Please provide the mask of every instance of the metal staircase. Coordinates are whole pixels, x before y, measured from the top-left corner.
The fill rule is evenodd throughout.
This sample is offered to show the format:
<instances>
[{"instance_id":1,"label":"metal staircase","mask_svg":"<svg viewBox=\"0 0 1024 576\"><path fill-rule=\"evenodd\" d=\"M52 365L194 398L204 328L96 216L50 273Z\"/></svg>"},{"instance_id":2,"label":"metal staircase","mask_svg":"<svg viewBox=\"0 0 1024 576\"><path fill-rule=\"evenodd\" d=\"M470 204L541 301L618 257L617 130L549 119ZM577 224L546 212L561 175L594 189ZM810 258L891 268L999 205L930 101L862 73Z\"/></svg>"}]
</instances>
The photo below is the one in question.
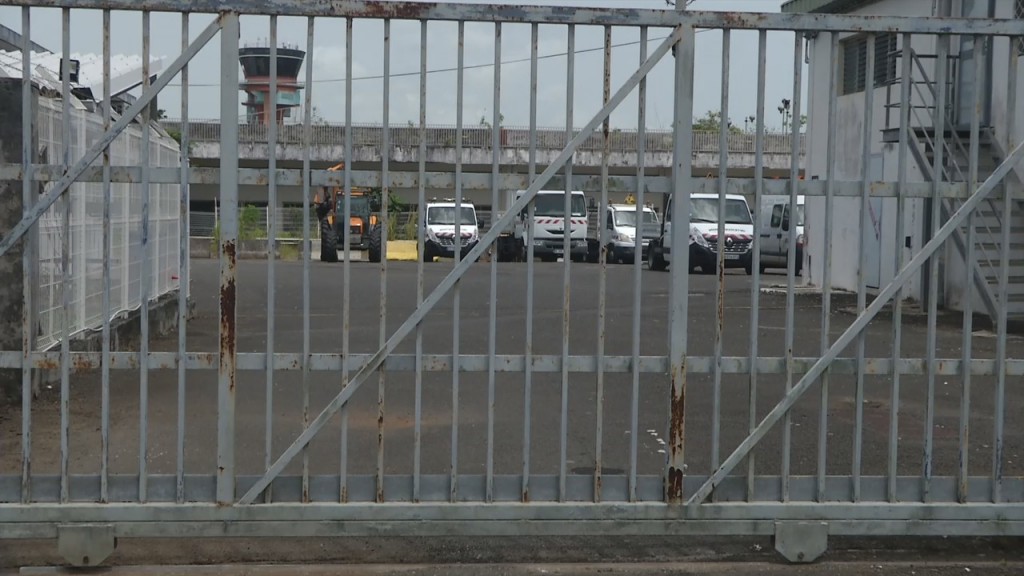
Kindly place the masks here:
<instances>
[{"instance_id":1,"label":"metal staircase","mask_svg":"<svg viewBox=\"0 0 1024 576\"><path fill-rule=\"evenodd\" d=\"M1024 184L1024 174L1016 167L980 206L973 216L974 238L973 258L966 264L973 269L974 285L992 322L996 321L999 308L1001 257L1004 243L1008 250L1007 317L1010 322L1024 321L1024 199L1013 198L1009 222L1005 218L1005 186L1018 191ZM908 53L913 60L911 83L913 95L910 108L911 124L909 150L926 181L934 181L934 157L940 140L943 153L940 181L951 182L970 182L970 130L957 130L951 98L946 98L951 104L945 108L945 130L941 139L937 136L933 121L937 92L936 84L931 80L922 61L924 57L911 50L899 51L900 58ZM1007 156L992 127L986 126L979 129L978 149L977 184L986 180ZM966 222L952 236L957 251L966 262L968 229ZM957 199L942 199L940 208L942 221L948 220L964 201ZM884 141L898 142L899 129L887 128ZM886 109L899 109L904 103L892 101L892 93L899 91L890 90Z\"/></svg>"}]
</instances>

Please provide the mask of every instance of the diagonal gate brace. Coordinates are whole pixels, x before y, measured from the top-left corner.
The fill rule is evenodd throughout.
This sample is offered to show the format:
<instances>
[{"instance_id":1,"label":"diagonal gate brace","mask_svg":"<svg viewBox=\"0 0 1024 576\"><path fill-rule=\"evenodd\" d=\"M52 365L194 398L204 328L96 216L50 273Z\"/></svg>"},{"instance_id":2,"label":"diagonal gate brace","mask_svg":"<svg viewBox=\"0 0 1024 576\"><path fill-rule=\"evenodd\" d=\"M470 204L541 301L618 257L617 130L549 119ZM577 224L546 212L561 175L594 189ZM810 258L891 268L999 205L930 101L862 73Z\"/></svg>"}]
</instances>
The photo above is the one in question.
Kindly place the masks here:
<instances>
[{"instance_id":1,"label":"diagonal gate brace","mask_svg":"<svg viewBox=\"0 0 1024 576\"><path fill-rule=\"evenodd\" d=\"M340 410L358 390L364 381L382 365L387 357L467 271L517 215L533 200L537 193L572 156L580 144L590 136L596 129L682 37L682 28L677 27L662 43L590 121L568 144L502 217L493 223L488 231L473 248L396 331L310 424L239 501L238 504L251 504L319 432L334 414Z\"/></svg>"},{"instance_id":2,"label":"diagonal gate brace","mask_svg":"<svg viewBox=\"0 0 1024 576\"><path fill-rule=\"evenodd\" d=\"M219 16L206 27L202 32L156 81L129 108L106 133L89 148L78 162L44 195L40 197L38 201L19 222L0 242L0 256L4 255L39 219L93 163L124 129L132 123L137 115L152 102L157 95L221 29L223 17Z\"/></svg>"},{"instance_id":3,"label":"diagonal gate brace","mask_svg":"<svg viewBox=\"0 0 1024 576\"><path fill-rule=\"evenodd\" d=\"M818 360L799 381L722 464L688 501L687 506L702 503L749 453L778 421L782 419L838 355L841 351L851 344L889 301L938 249L991 192L1024 156L1024 142L1022 142L992 174L962 205L923 248L879 294L873 302Z\"/></svg>"}]
</instances>

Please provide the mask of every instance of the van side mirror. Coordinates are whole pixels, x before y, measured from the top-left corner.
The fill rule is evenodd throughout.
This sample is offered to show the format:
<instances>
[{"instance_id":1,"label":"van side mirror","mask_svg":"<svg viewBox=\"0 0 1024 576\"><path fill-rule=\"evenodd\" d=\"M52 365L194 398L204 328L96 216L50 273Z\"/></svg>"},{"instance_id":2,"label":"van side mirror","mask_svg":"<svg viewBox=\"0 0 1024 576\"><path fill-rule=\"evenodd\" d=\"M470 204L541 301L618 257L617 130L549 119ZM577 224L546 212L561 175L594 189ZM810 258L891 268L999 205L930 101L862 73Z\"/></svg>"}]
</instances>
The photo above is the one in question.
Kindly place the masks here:
<instances>
[{"instance_id":1,"label":"van side mirror","mask_svg":"<svg viewBox=\"0 0 1024 576\"><path fill-rule=\"evenodd\" d=\"M477 223L477 227L478 229L482 229L484 226L484 221L483 219L478 217L476 223Z\"/></svg>"},{"instance_id":2,"label":"van side mirror","mask_svg":"<svg viewBox=\"0 0 1024 576\"><path fill-rule=\"evenodd\" d=\"M785 231L789 231L790 229L790 220L788 212L784 215L784 216L782 220L782 230Z\"/></svg>"}]
</instances>

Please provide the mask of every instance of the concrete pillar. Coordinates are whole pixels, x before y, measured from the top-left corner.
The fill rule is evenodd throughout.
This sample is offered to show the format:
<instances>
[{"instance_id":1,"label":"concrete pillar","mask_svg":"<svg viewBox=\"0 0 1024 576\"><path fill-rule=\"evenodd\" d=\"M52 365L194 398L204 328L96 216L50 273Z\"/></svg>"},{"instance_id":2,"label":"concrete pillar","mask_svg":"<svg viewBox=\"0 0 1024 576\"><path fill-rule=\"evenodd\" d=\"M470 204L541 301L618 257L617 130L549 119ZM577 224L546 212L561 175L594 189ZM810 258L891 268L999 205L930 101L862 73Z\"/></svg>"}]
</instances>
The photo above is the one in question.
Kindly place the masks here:
<instances>
[{"instance_id":1,"label":"concrete pillar","mask_svg":"<svg viewBox=\"0 0 1024 576\"><path fill-rule=\"evenodd\" d=\"M5 279L0 285L0 351L22 351L23 325L23 312L28 305L34 328L37 316L33 304L35 299L31 293L27 299L23 289L24 283L23 256L27 253L31 255L36 253L38 229L34 227L0 259L0 278ZM22 118L23 112L21 79L0 78L0 163L20 164L22 160ZM0 181L0 234L4 234L16 226L23 216L23 185L21 179ZM21 369L2 369L0 373L0 394L12 400L21 399ZM37 114L37 93L34 89L30 113L32 120L32 143L33 157L38 155ZM38 258L32 258L31 286L38 286ZM33 162L39 161L34 157Z\"/></svg>"}]
</instances>

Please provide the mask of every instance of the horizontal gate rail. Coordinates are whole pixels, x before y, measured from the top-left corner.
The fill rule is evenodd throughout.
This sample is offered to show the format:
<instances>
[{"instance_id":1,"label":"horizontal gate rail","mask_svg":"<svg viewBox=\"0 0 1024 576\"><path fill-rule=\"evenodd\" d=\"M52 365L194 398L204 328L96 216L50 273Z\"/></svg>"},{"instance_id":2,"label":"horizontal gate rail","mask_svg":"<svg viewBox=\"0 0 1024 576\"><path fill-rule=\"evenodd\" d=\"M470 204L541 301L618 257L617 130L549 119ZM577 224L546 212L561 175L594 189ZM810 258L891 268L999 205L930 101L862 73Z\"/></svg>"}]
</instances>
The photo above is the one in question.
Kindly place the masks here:
<instances>
[{"instance_id":1,"label":"horizontal gate rail","mask_svg":"<svg viewBox=\"0 0 1024 576\"><path fill-rule=\"evenodd\" d=\"M406 2L366 0L190 0L186 6L190 13L230 13L270 16L341 17L351 18L509 23L530 23L597 26L608 25L666 27L685 26L740 30L771 30L801 32L902 32L918 34L970 34L1020 36L1024 30L1019 20L988 18L926 18L891 16L858 16L854 15L721 12L614 8L594 8L481 4ZM181 0L3 0L0 5L166 12L180 12L183 8Z\"/></svg>"}]
</instances>

